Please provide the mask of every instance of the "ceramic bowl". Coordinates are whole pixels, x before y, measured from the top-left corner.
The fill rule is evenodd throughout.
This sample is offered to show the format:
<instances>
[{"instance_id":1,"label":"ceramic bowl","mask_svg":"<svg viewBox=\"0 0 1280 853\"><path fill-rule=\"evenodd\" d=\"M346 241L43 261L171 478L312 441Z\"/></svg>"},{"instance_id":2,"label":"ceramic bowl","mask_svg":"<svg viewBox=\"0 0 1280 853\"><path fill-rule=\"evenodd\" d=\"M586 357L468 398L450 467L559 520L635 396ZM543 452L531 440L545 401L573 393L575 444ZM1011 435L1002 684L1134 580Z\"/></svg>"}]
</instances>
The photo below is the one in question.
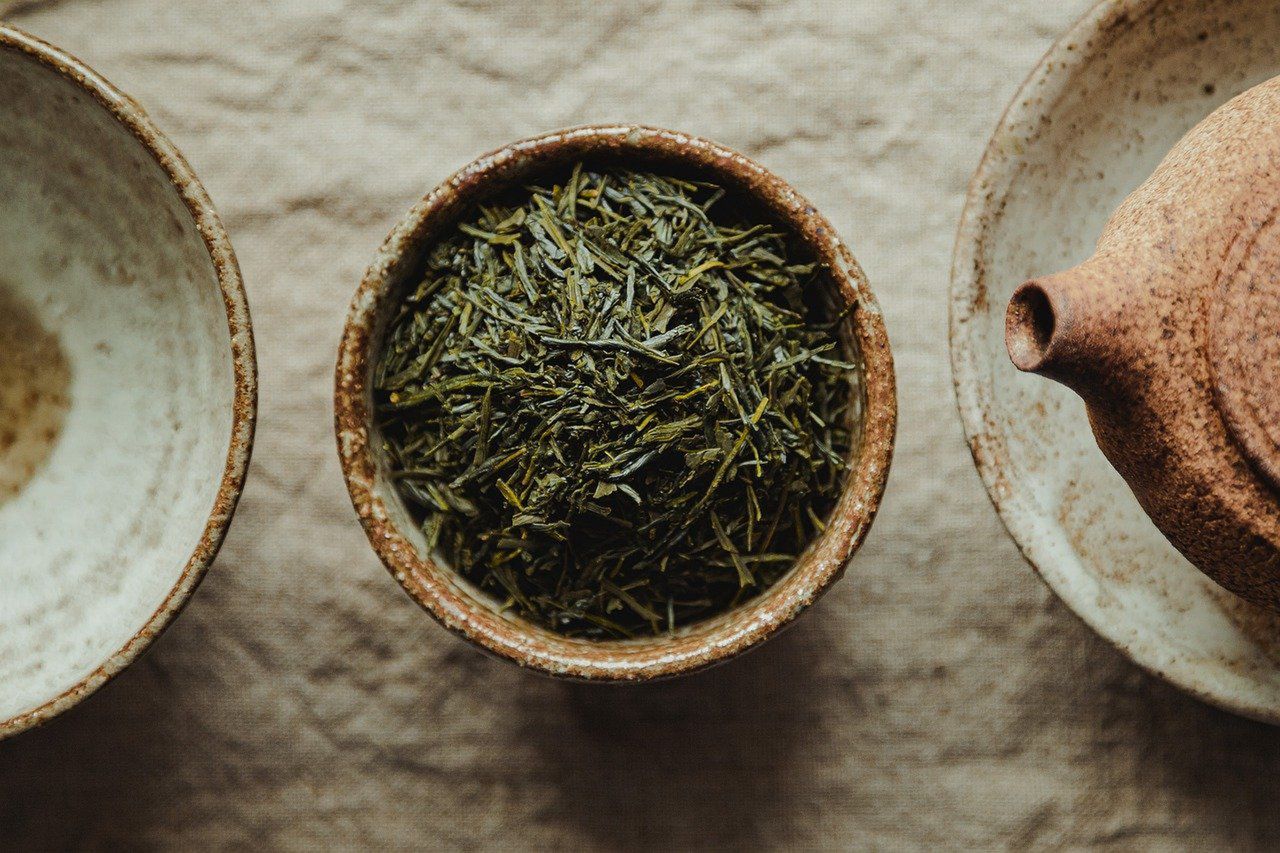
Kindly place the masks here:
<instances>
[{"instance_id":1,"label":"ceramic bowl","mask_svg":"<svg viewBox=\"0 0 1280 853\"><path fill-rule=\"evenodd\" d=\"M46 720L87 696L136 658L178 613L205 572L223 539L245 477L255 417L254 351L244 290L230 244L201 185L172 144L158 132L139 106L78 60L17 30L0 27L0 412L0 737Z\"/></svg>"},{"instance_id":2,"label":"ceramic bowl","mask_svg":"<svg viewBox=\"0 0 1280 853\"><path fill-rule=\"evenodd\" d=\"M1015 371L1004 343L1005 308L1015 288L1026 279L1069 267L1088 258L1108 216L1192 126L1242 90L1280 73L1280 6L1272 0L1114 0L1100 4L1057 42L1014 99L996 132L972 184L955 254L951 292L953 365L957 395L975 462L1007 527L1031 563L1072 610L1141 666L1209 702L1260 720L1280 723L1280 618L1247 605L1201 575L1163 538L1095 444L1080 400L1057 384Z\"/></svg>"},{"instance_id":3,"label":"ceramic bowl","mask_svg":"<svg viewBox=\"0 0 1280 853\"><path fill-rule=\"evenodd\" d=\"M409 212L383 245L356 292L340 349L336 379L336 426L340 457L355 508L377 553L406 591L446 628L500 657L552 675L599 681L637 681L678 675L723 661L774 635L814 601L838 578L872 523L883 492L894 440L896 404L892 362L882 317L861 269L825 219L788 185L745 157L706 140L659 129L630 126L605 126L561 131L512 144L477 160L449 178ZM839 305L856 304L847 327L865 363L861 405L862 448L827 529L783 579L759 597L730 612L659 638L629 641L571 640L499 611L495 603L425 550L425 541L385 473L371 421L370 375L389 316L423 255L437 234L477 203L514 184L530 181L581 160L674 169L707 177L758 202L772 216L799 236L830 273L831 293Z\"/></svg>"}]
</instances>

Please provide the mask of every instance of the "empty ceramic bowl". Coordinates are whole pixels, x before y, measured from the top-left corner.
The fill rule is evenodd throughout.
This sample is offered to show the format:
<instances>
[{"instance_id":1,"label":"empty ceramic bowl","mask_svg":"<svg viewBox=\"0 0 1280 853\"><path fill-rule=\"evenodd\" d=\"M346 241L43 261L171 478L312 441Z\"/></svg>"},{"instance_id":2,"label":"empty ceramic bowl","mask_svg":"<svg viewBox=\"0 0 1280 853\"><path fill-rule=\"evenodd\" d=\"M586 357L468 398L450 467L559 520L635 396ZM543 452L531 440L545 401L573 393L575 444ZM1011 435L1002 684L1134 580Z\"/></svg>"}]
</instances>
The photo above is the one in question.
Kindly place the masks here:
<instances>
[{"instance_id":1,"label":"empty ceramic bowl","mask_svg":"<svg viewBox=\"0 0 1280 853\"><path fill-rule=\"evenodd\" d=\"M201 185L172 144L156 130L139 106L78 60L17 30L0 26L0 469L0 737L44 721L87 696L134 659L178 613L212 561L229 525L245 476L254 427L256 375L250 322L243 285L228 239Z\"/></svg>"},{"instance_id":2,"label":"empty ceramic bowl","mask_svg":"<svg viewBox=\"0 0 1280 853\"><path fill-rule=\"evenodd\" d=\"M814 601L839 577L873 521L884 488L894 440L896 403L892 362L882 317L861 270L830 224L787 184L743 156L706 140L669 131L633 126L605 126L562 131L515 143L482 157L455 174L414 207L382 246L356 293L342 341L337 368L335 406L339 454L354 505L376 552L409 594L444 626L497 656L552 675L599 681L636 681L673 676L721 662L773 636ZM669 169L709 179L754 202L770 217L793 233L826 270L825 282L835 306L849 309L844 330L862 363L861 392L852 395L852 418L860 428L861 444L826 529L781 580L734 610L658 637L615 641L570 639L501 611L498 603L450 569L440 555L427 552L426 539L389 478L372 414L371 377L389 320L435 237L476 205L515 185L526 184L583 160L608 165Z\"/></svg>"}]
</instances>

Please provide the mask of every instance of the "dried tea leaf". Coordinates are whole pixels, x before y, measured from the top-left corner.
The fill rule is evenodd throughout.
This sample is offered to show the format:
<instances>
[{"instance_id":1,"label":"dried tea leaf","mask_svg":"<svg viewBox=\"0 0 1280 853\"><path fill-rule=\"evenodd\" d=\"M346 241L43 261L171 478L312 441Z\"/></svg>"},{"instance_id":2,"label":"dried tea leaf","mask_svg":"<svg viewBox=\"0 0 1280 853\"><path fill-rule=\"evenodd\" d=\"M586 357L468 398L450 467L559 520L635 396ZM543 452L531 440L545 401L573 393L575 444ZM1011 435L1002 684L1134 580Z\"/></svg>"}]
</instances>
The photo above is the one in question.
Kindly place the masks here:
<instances>
[{"instance_id":1,"label":"dried tea leaf","mask_svg":"<svg viewBox=\"0 0 1280 853\"><path fill-rule=\"evenodd\" d=\"M567 635L605 639L667 632L735 606L776 582L820 530L840 488L855 444L848 412L859 404L857 353L844 352L834 334L836 323L817 302L819 269L794 257L787 234L728 206L733 198L711 184L631 171L597 172L579 164L561 183L529 187L506 202L479 208L432 248L387 335L375 374L377 415L386 456L400 493L420 518L426 541L462 573L522 616Z\"/></svg>"}]
</instances>

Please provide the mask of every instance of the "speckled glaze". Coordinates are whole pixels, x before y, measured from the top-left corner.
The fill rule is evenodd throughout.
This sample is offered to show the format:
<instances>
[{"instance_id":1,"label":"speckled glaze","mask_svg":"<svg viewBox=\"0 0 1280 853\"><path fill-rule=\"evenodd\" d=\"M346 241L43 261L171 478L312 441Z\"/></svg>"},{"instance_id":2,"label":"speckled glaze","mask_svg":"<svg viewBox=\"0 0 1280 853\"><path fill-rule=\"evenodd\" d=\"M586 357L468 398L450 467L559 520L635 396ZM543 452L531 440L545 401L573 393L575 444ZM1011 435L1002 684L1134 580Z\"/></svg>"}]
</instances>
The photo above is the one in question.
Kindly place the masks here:
<instances>
[{"instance_id":1,"label":"speckled glaze","mask_svg":"<svg viewBox=\"0 0 1280 853\"><path fill-rule=\"evenodd\" d=\"M234 512L250 457L256 409L256 372L250 320L243 285L230 243L202 187L173 145L155 128L140 107L75 58L15 29L0 25L0 332L5 349L0 376L0 738L45 721L85 698L135 659L179 612L215 557Z\"/></svg>"},{"instance_id":2,"label":"speckled glaze","mask_svg":"<svg viewBox=\"0 0 1280 853\"><path fill-rule=\"evenodd\" d=\"M1218 583L1253 603L1280 610L1280 441L1280 377L1275 370L1280 363L1280 241L1275 219L1280 191L1280 79L1274 79L1235 98L1199 125L1178 144L1149 180L1123 203L1103 232L1094 256L1075 268L1028 281L1014 293L1006 315L1006 343L1017 368L1053 378L1082 395L1100 447L1125 478L1145 510L1179 550Z\"/></svg>"},{"instance_id":3,"label":"speckled glaze","mask_svg":"<svg viewBox=\"0 0 1280 853\"><path fill-rule=\"evenodd\" d=\"M375 550L406 591L445 627L499 657L551 675L584 680L628 682L676 676L719 663L768 639L797 617L836 580L867 533L879 506L891 459L896 423L896 398L891 354L881 314L860 267L826 220L788 185L742 155L703 139L665 130L633 126L598 126L559 131L511 144L479 159L453 175L415 206L384 243L355 295L340 349L336 374L335 417L339 453L353 503ZM599 161L693 170L760 202L771 215L794 230L828 271L836 304L856 306L844 330L864 361L861 450L825 533L807 550L790 573L764 594L734 611L658 639L601 642L569 639L500 612L491 600L425 552L425 542L380 465L371 424L370 374L386 323L403 285L434 236L474 203L506 187L584 158Z\"/></svg>"},{"instance_id":4,"label":"speckled glaze","mask_svg":"<svg viewBox=\"0 0 1280 853\"><path fill-rule=\"evenodd\" d=\"M1265 441L1277 398L1259 359L1275 353L1275 333L1256 335L1275 310L1276 289L1259 268L1278 256L1272 225L1275 191L1277 88L1269 83L1201 124L1223 102L1280 73L1273 47L1280 35L1280 6L1260 0L1130 0L1100 4L1054 46L1014 100L995 135L972 185L957 244L952 284L952 353L958 399L974 457L1001 516L1027 557L1072 609L1141 665L1208 701L1258 719L1280 723L1280 616L1257 604L1276 605L1280 511L1269 466L1276 448ZM1015 363L1066 382L1085 397L1014 369ZM1255 603L1234 596L1195 570L1170 539L1219 582Z\"/></svg>"}]
</instances>

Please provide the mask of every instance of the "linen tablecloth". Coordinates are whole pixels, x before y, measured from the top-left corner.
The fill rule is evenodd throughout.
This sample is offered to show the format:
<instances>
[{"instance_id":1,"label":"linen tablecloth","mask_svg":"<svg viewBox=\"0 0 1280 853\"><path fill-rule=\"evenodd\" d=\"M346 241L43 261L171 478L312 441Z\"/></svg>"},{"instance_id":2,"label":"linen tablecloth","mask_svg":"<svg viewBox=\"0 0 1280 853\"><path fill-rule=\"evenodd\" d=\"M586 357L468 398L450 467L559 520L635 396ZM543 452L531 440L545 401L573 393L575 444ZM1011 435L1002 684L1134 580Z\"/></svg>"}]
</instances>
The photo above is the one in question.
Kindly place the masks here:
<instances>
[{"instance_id":1,"label":"linen tablecloth","mask_svg":"<svg viewBox=\"0 0 1280 853\"><path fill-rule=\"evenodd\" d=\"M949 256L967 182L1007 100L1052 40L1088 7L1088 0L898 0L697 2L314 0L0 0L0 16L78 55L140 101L186 154L221 211L238 253L253 309L261 371L261 421L247 490L223 552L185 613L152 651L97 695L48 726L0 744L0 849L437 847L516 849L1070 846L1264 848L1280 827L1280 732L1215 711L1146 676L1075 620L1026 566L990 508L964 443L951 392L946 339ZM332 441L331 394L335 349L350 296L379 241L413 202L459 165L504 142L555 127L602 121L645 122L704 135L746 152L791 182L831 218L863 264L884 308L897 362L901 415L897 453L882 513L845 579L790 632L739 661L685 680L637 689L555 683L485 657L438 628L397 586L370 551L346 496Z\"/></svg>"}]
</instances>

